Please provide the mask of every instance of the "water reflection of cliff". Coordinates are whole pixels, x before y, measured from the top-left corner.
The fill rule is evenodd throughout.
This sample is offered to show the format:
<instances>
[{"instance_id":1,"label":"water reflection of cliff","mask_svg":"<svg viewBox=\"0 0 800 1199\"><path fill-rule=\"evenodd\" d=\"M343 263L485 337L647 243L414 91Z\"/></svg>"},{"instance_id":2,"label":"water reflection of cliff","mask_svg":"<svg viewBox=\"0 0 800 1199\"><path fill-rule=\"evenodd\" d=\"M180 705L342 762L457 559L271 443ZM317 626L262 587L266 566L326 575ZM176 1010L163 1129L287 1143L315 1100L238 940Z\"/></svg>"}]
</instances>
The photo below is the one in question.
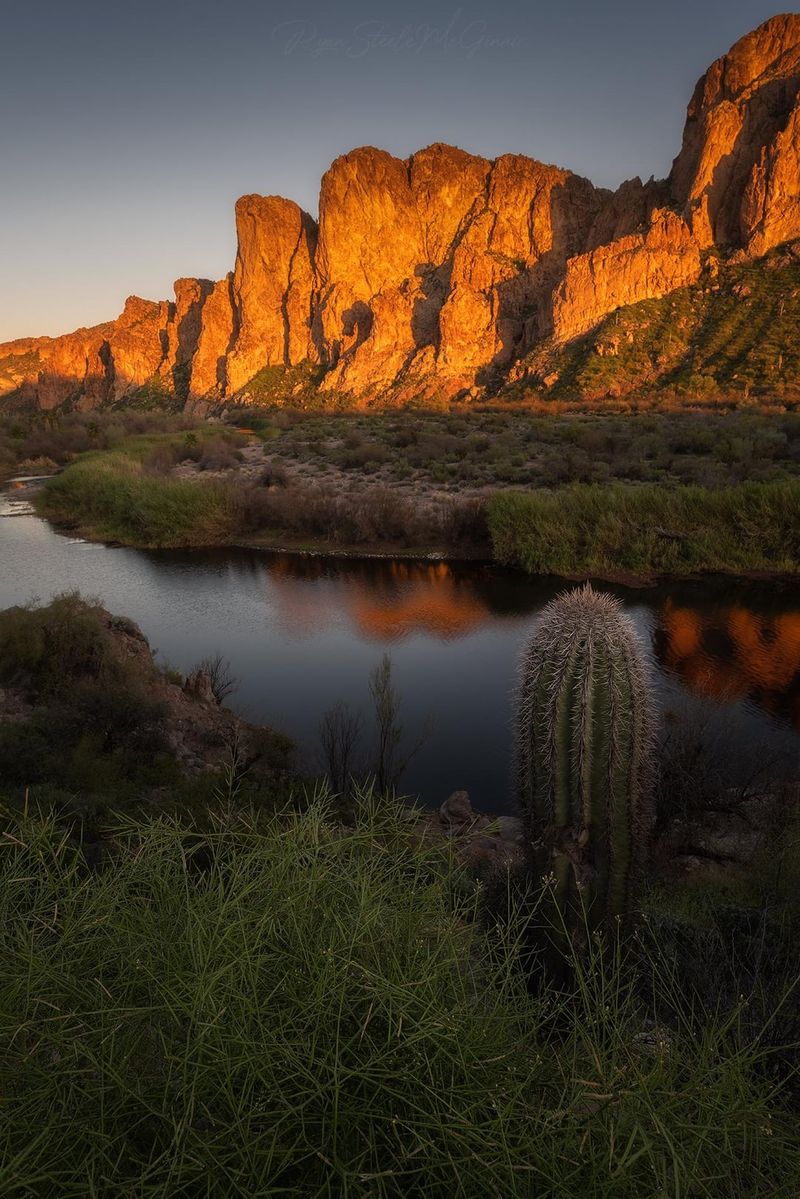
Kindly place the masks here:
<instances>
[{"instance_id":1,"label":"water reflection of cliff","mask_svg":"<svg viewBox=\"0 0 800 1199\"><path fill-rule=\"evenodd\" d=\"M668 599L661 608L655 638L656 653L660 663L680 677L688 689L701 696L723 702L746 698L770 713L787 720L800 732L800 610L766 614L758 613L738 604L703 609L685 606Z\"/></svg>"},{"instance_id":2,"label":"water reflection of cliff","mask_svg":"<svg viewBox=\"0 0 800 1199\"><path fill-rule=\"evenodd\" d=\"M495 618L471 578L459 577L449 563L388 560L375 560L332 565L323 559L310 557L300 560L288 556L273 558L270 569L274 597L284 626L293 635L310 635L326 623L319 590L307 588L310 581L335 588L335 609L347 615L362 637L383 641L396 641L418 632L444 639L451 639L470 633Z\"/></svg>"}]
</instances>

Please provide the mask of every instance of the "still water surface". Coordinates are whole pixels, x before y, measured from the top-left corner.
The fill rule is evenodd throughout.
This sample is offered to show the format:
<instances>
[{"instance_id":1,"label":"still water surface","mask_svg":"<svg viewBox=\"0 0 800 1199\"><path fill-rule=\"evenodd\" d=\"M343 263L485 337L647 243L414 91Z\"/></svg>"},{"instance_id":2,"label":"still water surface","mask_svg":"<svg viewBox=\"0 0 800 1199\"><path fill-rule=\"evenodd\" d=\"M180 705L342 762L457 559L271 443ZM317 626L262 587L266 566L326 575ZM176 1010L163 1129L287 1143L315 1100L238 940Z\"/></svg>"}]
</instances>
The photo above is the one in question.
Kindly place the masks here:
<instances>
[{"instance_id":1,"label":"still water surface","mask_svg":"<svg viewBox=\"0 0 800 1199\"><path fill-rule=\"evenodd\" d=\"M434 804L454 789L468 789L477 808L509 812L510 719L516 660L543 604L565 586L563 582L534 580L493 566L381 560L331 559L239 551L149 552L90 544L58 534L34 515L0 519L0 608L74 588L138 622L163 660L186 672L202 657L218 650L229 659L241 685L228 703L251 721L268 723L298 740L304 765L315 768L320 717L341 699L368 715L368 674L386 651L390 653L409 740L414 740L430 715L434 728L403 779L405 789ZM741 579L718 582L677 583L652 589L611 588L622 598L650 654L667 725L675 720L731 747L722 755L734 777L755 759L779 761L781 772L800 770L800 588L797 583L754 584Z\"/></svg>"}]
</instances>

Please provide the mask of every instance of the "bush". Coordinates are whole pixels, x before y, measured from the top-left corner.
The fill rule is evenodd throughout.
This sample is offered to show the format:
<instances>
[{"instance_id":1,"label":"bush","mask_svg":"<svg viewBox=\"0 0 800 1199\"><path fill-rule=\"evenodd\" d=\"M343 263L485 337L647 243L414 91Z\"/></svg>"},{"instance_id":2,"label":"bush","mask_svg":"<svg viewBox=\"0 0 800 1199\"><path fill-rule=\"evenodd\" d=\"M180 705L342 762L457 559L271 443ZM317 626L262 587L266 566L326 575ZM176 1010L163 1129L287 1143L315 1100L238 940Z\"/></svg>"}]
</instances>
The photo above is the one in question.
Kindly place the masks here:
<instances>
[{"instance_id":1,"label":"bush","mask_svg":"<svg viewBox=\"0 0 800 1199\"><path fill-rule=\"evenodd\" d=\"M258 487L243 489L238 496L238 521L243 532L268 532L296 537L310 537L341 545L359 545L381 543L415 547L424 544L486 545L487 539L484 502L479 500L441 499L422 504L388 487L375 487L345 493L335 486L294 482L279 490L268 490Z\"/></svg>"},{"instance_id":2,"label":"bush","mask_svg":"<svg viewBox=\"0 0 800 1199\"><path fill-rule=\"evenodd\" d=\"M134 625L109 617L98 604L83 600L76 592L57 596L47 607L12 608L0 613L0 682L22 689L38 707L29 719L0 723L0 779L23 786L44 781L88 791L117 790L127 782L147 780L155 762L158 774L168 749L162 731L164 711L150 693L155 671L149 653L133 657L114 643L112 628L141 637Z\"/></svg>"},{"instance_id":3,"label":"bush","mask_svg":"<svg viewBox=\"0 0 800 1199\"><path fill-rule=\"evenodd\" d=\"M222 471L236 468L242 459L241 453L224 440L216 439L204 443L198 461L198 466L201 471L211 470L216 471Z\"/></svg>"},{"instance_id":4,"label":"bush","mask_svg":"<svg viewBox=\"0 0 800 1199\"><path fill-rule=\"evenodd\" d=\"M13 607L0 613L0 683L23 685L35 697L69 690L77 680L85 678L98 679L103 673L116 675L119 664L114 657L104 611L98 603L84 600L76 591L56 596L48 606Z\"/></svg>"}]
</instances>

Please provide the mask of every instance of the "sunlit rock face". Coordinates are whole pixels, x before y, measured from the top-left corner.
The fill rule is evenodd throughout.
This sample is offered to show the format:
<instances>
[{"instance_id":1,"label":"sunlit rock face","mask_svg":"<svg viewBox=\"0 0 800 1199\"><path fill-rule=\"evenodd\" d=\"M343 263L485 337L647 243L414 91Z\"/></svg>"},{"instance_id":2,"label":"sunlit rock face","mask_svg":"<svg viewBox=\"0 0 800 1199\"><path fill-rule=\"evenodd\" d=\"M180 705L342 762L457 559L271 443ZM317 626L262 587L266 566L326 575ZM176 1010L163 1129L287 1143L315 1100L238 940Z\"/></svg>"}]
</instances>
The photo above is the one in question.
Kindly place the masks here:
<instances>
[{"instance_id":1,"label":"sunlit rock face","mask_svg":"<svg viewBox=\"0 0 800 1199\"><path fill-rule=\"evenodd\" d=\"M593 328L606 314L621 306L663 296L676 289L694 283L701 273L700 249L685 221L670 211L656 210L646 231L618 239L587 254L572 258L567 264L563 280L556 289L553 307L553 332L559 341L566 341Z\"/></svg>"},{"instance_id":2,"label":"sunlit rock face","mask_svg":"<svg viewBox=\"0 0 800 1199\"><path fill-rule=\"evenodd\" d=\"M227 389L227 357L232 344L234 327L233 284L233 275L231 272L226 278L214 283L202 306L196 349L191 361L188 391L188 398L193 399L201 397L221 397Z\"/></svg>"},{"instance_id":3,"label":"sunlit rock face","mask_svg":"<svg viewBox=\"0 0 800 1199\"><path fill-rule=\"evenodd\" d=\"M173 303L130 299L118 320L57 338L33 339L0 345L0 391L50 407L70 402L86 408L121 399L152 381L183 399L255 398L247 388L262 369L319 363L324 391L348 393L364 402L479 394L500 384L514 364L548 337L562 343L590 330L615 308L659 296L697 281L707 249L755 257L800 235L800 15L775 16L735 44L699 81L688 109L682 147L667 181L627 180L613 193L558 167L510 153L492 161L443 144L431 145L403 161L376 147L359 148L335 160L321 181L319 225L288 198L247 194L236 203L237 255L233 274L220 281L178 279Z\"/></svg>"},{"instance_id":4,"label":"sunlit rock face","mask_svg":"<svg viewBox=\"0 0 800 1199\"><path fill-rule=\"evenodd\" d=\"M177 392L186 391L186 384L193 360L197 354L203 323L203 309L215 285L209 280L193 278L181 278L174 282L175 302L167 330L166 371Z\"/></svg>"},{"instance_id":5,"label":"sunlit rock face","mask_svg":"<svg viewBox=\"0 0 800 1199\"><path fill-rule=\"evenodd\" d=\"M240 198L235 206L238 247L233 280L233 296L235 337L227 362L227 388L236 392L264 367L292 365L312 356L311 327L311 302L313 286L313 257L316 238L316 223L292 201L273 196L248 195Z\"/></svg>"},{"instance_id":6,"label":"sunlit rock face","mask_svg":"<svg viewBox=\"0 0 800 1199\"><path fill-rule=\"evenodd\" d=\"M581 249L609 194L576 175L522 156L508 154L492 162L449 146L433 145L404 162L373 148L360 149L336 161L323 179L320 209L320 234L318 258L320 344L331 367L324 388L360 392L369 388L388 389L434 375L450 391L471 387L524 352L549 324L549 297L569 255Z\"/></svg>"},{"instance_id":7,"label":"sunlit rock face","mask_svg":"<svg viewBox=\"0 0 800 1199\"><path fill-rule=\"evenodd\" d=\"M727 54L715 62L698 83L688 109L682 148L673 165L669 181L672 198L682 208L700 246L716 244L741 247L754 256L800 234L800 130L798 108L800 89L800 14L776 16L737 42Z\"/></svg>"},{"instance_id":8,"label":"sunlit rock face","mask_svg":"<svg viewBox=\"0 0 800 1199\"><path fill-rule=\"evenodd\" d=\"M46 410L54 409L72 400L81 401L84 407L105 403L112 398L112 377L108 339L114 327L114 321L104 325L78 330L71 334L52 339L40 355L40 368L37 373L35 388L39 406Z\"/></svg>"},{"instance_id":9,"label":"sunlit rock face","mask_svg":"<svg viewBox=\"0 0 800 1199\"><path fill-rule=\"evenodd\" d=\"M74 402L80 409L88 410L107 402L117 402L142 383L162 376L169 359L169 327L175 307L166 301L156 302L132 296L126 300L122 314L114 321L53 339L40 354L41 364L37 380L38 403L44 409L55 408L67 402Z\"/></svg>"}]
</instances>

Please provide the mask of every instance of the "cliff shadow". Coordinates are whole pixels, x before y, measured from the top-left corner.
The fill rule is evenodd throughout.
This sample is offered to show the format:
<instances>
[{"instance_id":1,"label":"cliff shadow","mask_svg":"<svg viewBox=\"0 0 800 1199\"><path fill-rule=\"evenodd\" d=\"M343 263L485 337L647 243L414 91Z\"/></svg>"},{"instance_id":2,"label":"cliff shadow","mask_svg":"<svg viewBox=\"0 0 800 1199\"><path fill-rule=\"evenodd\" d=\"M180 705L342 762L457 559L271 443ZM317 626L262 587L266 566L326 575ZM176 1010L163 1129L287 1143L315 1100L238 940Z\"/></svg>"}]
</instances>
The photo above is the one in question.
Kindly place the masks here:
<instances>
[{"instance_id":1,"label":"cliff shadow","mask_svg":"<svg viewBox=\"0 0 800 1199\"><path fill-rule=\"evenodd\" d=\"M571 176L551 188L549 199L549 214L551 245L530 265L520 264L516 273L500 281L493 289L495 300L495 328L499 347L489 362L476 372L475 383L490 390L498 388L512 366L530 352L536 344L553 333L553 311L555 290L563 279L568 259L586 252L592 228L604 201L604 194L595 192L595 203L587 208L585 180Z\"/></svg>"}]
</instances>

